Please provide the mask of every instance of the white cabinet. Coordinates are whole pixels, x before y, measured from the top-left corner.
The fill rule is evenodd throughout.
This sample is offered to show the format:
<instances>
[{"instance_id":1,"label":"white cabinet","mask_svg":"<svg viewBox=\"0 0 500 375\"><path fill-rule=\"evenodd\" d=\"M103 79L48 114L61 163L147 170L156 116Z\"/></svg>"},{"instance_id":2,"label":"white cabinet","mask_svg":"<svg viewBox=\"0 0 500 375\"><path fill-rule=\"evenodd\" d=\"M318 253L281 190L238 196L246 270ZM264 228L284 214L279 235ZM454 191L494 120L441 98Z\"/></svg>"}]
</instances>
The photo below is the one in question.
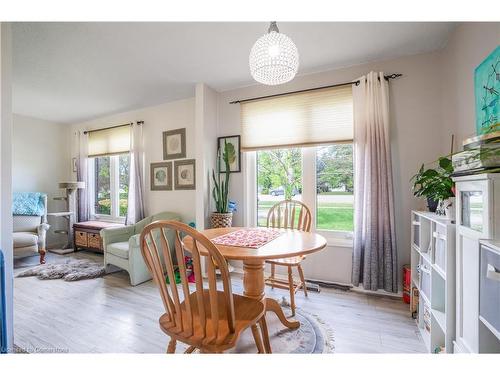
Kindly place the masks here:
<instances>
[{"instance_id":1,"label":"white cabinet","mask_svg":"<svg viewBox=\"0 0 500 375\"><path fill-rule=\"evenodd\" d=\"M489 339L484 333L484 328L479 319L479 305L480 239L494 239L500 237L500 174L496 174L486 174L458 177L454 179L456 186L456 290L456 337L454 345L454 352L478 353L489 350L482 343Z\"/></svg>"},{"instance_id":2,"label":"white cabinet","mask_svg":"<svg viewBox=\"0 0 500 375\"><path fill-rule=\"evenodd\" d=\"M416 322L428 352L433 353L443 351L451 354L455 328L455 226L453 222L441 216L428 212L412 211L411 273L412 277L411 299L410 304L411 308L416 305L416 297L418 293L418 304L416 314Z\"/></svg>"}]
</instances>

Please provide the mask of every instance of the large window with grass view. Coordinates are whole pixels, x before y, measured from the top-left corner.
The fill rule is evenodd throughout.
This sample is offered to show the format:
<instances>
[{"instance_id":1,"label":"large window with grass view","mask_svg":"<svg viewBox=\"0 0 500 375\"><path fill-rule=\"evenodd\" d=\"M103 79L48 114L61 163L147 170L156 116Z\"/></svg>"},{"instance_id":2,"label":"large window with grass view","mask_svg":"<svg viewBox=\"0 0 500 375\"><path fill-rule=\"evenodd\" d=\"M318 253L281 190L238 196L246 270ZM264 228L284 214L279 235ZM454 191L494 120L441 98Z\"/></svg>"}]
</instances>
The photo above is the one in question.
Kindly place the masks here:
<instances>
[{"instance_id":1,"label":"large window with grass view","mask_svg":"<svg viewBox=\"0 0 500 375\"><path fill-rule=\"evenodd\" d=\"M316 228L324 230L353 231L354 198L353 193L353 144L334 144L326 146L317 146L316 152Z\"/></svg>"},{"instance_id":2,"label":"large window with grass view","mask_svg":"<svg viewBox=\"0 0 500 375\"><path fill-rule=\"evenodd\" d=\"M119 155L101 156L93 158L92 170L94 192L93 197L93 201L94 216L114 220L121 220L126 216L127 211L129 176L129 164L130 158L128 153Z\"/></svg>"},{"instance_id":3,"label":"large window with grass view","mask_svg":"<svg viewBox=\"0 0 500 375\"><path fill-rule=\"evenodd\" d=\"M257 221L259 226L266 226L268 213L271 207L278 202L285 199L293 199L309 204L302 194L308 192L316 197L315 201L316 210L312 213L315 217L316 229L323 230L349 232L353 232L353 213L354 209L353 186L353 148L352 143L345 143L305 148L289 148L265 150L256 152L257 162ZM315 177L305 180L303 170L315 170L313 174L306 174ZM312 153L314 158L303 156Z\"/></svg>"},{"instance_id":4,"label":"large window with grass view","mask_svg":"<svg viewBox=\"0 0 500 375\"><path fill-rule=\"evenodd\" d=\"M267 226L267 216L271 207L278 202L284 199L292 199L301 200L302 182L302 157L300 148L288 148L284 149L276 149L257 152L257 204L258 226Z\"/></svg>"}]
</instances>

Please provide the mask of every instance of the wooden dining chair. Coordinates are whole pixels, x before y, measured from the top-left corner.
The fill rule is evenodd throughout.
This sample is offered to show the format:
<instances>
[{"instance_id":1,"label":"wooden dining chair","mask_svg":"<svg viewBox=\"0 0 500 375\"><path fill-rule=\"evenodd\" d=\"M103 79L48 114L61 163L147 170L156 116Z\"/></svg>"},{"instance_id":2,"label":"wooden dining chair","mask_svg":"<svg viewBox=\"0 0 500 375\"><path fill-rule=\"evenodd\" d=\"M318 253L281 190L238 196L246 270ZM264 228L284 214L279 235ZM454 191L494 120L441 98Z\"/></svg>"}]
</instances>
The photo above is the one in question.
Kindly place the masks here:
<instances>
[{"instance_id":1,"label":"wooden dining chair","mask_svg":"<svg viewBox=\"0 0 500 375\"><path fill-rule=\"evenodd\" d=\"M225 259L214 244L202 234L185 224L175 221L156 221L146 226L141 234L140 240L142 256L159 289L165 310L164 314L159 317L160 329L171 338L166 353L174 353L177 340L189 345L185 353L191 353L197 348L203 353L221 353L235 346L242 332L250 327L259 353L265 353L263 342L267 344L269 340L265 316L265 305L260 301L232 293L230 277ZM193 271L195 275L195 284L190 291L184 259L185 250L190 252L193 260ZM201 247L208 253L207 271L209 281L204 286L201 268ZM166 283L166 276L170 281L175 280L173 253L178 261L178 266L181 282L178 288L174 282ZM166 231L173 230L175 245L173 251L169 248ZM219 265L222 289L218 291L215 269L215 264ZM190 236L194 241L191 249L185 249L183 241L184 236ZM261 336L257 324L260 325Z\"/></svg>"},{"instance_id":2,"label":"wooden dining chair","mask_svg":"<svg viewBox=\"0 0 500 375\"><path fill-rule=\"evenodd\" d=\"M288 258L268 260L265 262L271 265L271 275L265 279L265 283L270 286L289 290L290 294L290 303L293 316L295 314L295 294L298 289L302 288L307 298L307 289L301 263L305 258L305 256L296 256ZM267 227L275 228L295 229L310 232L312 219L310 210L306 205L299 201L293 200L285 200L275 204L268 213L267 220ZM276 277L275 272L276 265L281 266L286 266L288 269L288 279L286 280ZM294 281L292 270L296 267L299 275L300 281Z\"/></svg>"}]
</instances>

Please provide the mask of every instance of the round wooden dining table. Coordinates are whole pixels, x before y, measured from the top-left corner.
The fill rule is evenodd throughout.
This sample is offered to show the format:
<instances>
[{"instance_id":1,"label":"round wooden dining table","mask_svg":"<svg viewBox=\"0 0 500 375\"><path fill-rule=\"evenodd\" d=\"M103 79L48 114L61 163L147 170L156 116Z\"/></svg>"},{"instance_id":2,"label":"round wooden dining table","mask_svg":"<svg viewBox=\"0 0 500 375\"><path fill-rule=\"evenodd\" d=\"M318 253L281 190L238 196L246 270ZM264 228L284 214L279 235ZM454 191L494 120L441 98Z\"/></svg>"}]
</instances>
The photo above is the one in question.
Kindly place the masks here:
<instances>
[{"instance_id":1,"label":"round wooden dining table","mask_svg":"<svg viewBox=\"0 0 500 375\"><path fill-rule=\"evenodd\" d=\"M236 246L228 246L217 244L217 247L223 256L228 260L236 260L243 261L243 268L244 274L243 278L244 290L244 295L264 302L267 311L271 311L276 314L282 324L289 328L298 328L301 324L297 321L288 320L278 302L274 299L270 298L266 298L265 293L264 269L266 260L284 258L309 254L320 251L326 247L326 239L319 234L290 229L276 229L283 233L269 242L258 248L252 248ZM201 231L209 240L225 234L245 228L239 227L232 227L228 228L218 228ZM190 237L184 240L187 250L192 245ZM207 251L202 248L199 248L201 254L207 255Z\"/></svg>"}]
</instances>

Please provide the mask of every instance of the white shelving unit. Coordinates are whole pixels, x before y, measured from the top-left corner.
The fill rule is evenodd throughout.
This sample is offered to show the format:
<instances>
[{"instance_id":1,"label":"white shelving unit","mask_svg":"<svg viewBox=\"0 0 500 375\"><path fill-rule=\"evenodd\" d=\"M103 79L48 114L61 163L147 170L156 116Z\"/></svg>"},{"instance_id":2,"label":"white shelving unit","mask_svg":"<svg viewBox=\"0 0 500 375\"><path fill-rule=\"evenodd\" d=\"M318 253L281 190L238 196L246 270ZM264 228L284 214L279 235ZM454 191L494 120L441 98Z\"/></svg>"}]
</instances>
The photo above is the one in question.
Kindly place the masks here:
<instances>
[{"instance_id":1,"label":"white shelving unit","mask_svg":"<svg viewBox=\"0 0 500 375\"><path fill-rule=\"evenodd\" d=\"M411 234L411 269L412 285L410 306L414 305L414 297L413 288L417 288L419 296L416 322L428 352L433 353L443 348L445 353L453 353L453 342L455 334L455 224L450 220L430 212L412 211L411 218L412 227Z\"/></svg>"},{"instance_id":2,"label":"white shelving unit","mask_svg":"<svg viewBox=\"0 0 500 375\"><path fill-rule=\"evenodd\" d=\"M454 178L456 190L456 215L457 219L456 232L456 333L454 345L455 353L500 353L500 333L497 337L496 332L500 332L500 324L497 312L487 318L481 314L488 313L488 309L497 308L500 304L500 280L496 280L495 274L500 270L500 261L497 260L500 255L490 258L491 254L499 254L494 248L500 239L500 173L486 173L482 174L463 176ZM492 267L491 274L488 270L488 266ZM490 255L484 258L485 252Z\"/></svg>"}]
</instances>

